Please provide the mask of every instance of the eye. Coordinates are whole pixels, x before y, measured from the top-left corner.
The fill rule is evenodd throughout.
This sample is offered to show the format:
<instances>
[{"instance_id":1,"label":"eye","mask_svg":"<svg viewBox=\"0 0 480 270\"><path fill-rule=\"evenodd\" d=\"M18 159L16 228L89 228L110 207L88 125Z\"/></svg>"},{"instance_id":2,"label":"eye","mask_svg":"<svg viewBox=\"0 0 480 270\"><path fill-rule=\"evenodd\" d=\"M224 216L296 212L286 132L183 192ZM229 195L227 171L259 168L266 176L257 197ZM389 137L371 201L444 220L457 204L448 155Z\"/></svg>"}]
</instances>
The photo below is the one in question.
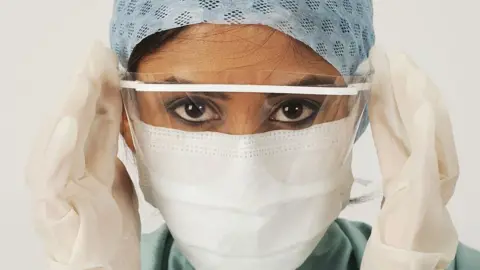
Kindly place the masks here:
<instances>
[{"instance_id":1,"label":"eye","mask_svg":"<svg viewBox=\"0 0 480 270\"><path fill-rule=\"evenodd\" d=\"M198 98L189 98L191 97L178 100L169 106L169 111L170 111L183 120L188 122L201 123L220 119L219 115L213 107L208 101Z\"/></svg>"},{"instance_id":2,"label":"eye","mask_svg":"<svg viewBox=\"0 0 480 270\"><path fill-rule=\"evenodd\" d=\"M306 100L296 99L285 101L278 105L274 110L271 116L270 115L270 120L280 122L290 122L288 123L299 122L309 120L315 117L318 113L320 106L316 104L316 102Z\"/></svg>"}]
</instances>

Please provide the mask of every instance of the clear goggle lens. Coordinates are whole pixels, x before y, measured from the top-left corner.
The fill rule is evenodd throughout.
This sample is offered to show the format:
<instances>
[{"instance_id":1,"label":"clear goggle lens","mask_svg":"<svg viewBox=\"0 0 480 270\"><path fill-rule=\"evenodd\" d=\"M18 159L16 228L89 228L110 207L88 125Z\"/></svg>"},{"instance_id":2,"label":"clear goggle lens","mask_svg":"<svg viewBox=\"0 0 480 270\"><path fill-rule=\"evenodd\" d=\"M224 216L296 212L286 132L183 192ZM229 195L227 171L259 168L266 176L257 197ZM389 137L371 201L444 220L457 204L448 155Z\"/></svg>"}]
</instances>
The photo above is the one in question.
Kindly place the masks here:
<instances>
[{"instance_id":1,"label":"clear goggle lens","mask_svg":"<svg viewBox=\"0 0 480 270\"><path fill-rule=\"evenodd\" d=\"M352 122L352 134L356 133L356 128L367 102L370 88L370 76L359 76L343 77L277 72L259 72L254 76L241 75L237 72L230 71L220 75L216 73L214 75L207 72L191 74L157 74L127 73L121 83L123 97L127 112L131 119L136 119L153 126L193 132L208 131L239 135L253 134L279 130L297 130L342 119L348 117L357 119ZM190 80L182 79L194 77L203 80Z\"/></svg>"}]
</instances>

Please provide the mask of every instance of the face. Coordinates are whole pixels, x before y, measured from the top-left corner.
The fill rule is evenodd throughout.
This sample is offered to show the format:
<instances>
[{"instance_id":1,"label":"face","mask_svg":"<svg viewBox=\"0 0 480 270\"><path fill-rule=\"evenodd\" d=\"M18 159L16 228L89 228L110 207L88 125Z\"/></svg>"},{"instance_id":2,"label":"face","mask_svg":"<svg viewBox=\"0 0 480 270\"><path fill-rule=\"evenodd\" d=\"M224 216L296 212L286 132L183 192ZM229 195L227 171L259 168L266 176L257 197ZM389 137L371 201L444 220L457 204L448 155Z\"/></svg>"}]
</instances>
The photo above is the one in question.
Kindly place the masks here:
<instances>
[{"instance_id":1,"label":"face","mask_svg":"<svg viewBox=\"0 0 480 270\"><path fill-rule=\"evenodd\" d=\"M187 84L185 92L136 92L137 106L141 120L151 125L189 131L212 131L230 134L251 134L283 129L291 130L305 128L315 124L323 123L343 118L348 114L349 100L348 96L330 96L316 95L214 92L188 92L188 84L229 84L234 89L236 84L309 86L316 85L336 85L343 84L340 75L336 69L307 46L282 33L265 26L253 25L240 25L234 26L203 24L188 27L173 39L166 42L156 51L142 59L139 64L136 79L148 82L175 83ZM124 121L124 134L129 145L133 149L129 133L128 122Z\"/></svg>"}]
</instances>

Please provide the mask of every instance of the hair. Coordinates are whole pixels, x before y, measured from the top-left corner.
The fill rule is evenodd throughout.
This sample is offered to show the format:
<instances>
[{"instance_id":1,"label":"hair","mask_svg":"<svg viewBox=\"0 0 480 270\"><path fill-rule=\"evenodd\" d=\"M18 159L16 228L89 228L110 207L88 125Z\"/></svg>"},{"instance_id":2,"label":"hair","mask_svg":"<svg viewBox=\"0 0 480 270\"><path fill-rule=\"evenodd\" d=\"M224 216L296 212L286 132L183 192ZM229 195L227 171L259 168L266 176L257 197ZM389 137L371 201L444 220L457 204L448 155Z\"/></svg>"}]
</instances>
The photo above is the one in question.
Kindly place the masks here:
<instances>
[{"instance_id":1,"label":"hair","mask_svg":"<svg viewBox=\"0 0 480 270\"><path fill-rule=\"evenodd\" d=\"M138 44L135 46L128 60L127 67L127 71L135 73L138 69L138 66L142 59L147 56L152 54L158 50L162 45L169 41L173 39L185 29L185 27L180 27L169 30L158 32L149 36L144 39Z\"/></svg>"}]
</instances>

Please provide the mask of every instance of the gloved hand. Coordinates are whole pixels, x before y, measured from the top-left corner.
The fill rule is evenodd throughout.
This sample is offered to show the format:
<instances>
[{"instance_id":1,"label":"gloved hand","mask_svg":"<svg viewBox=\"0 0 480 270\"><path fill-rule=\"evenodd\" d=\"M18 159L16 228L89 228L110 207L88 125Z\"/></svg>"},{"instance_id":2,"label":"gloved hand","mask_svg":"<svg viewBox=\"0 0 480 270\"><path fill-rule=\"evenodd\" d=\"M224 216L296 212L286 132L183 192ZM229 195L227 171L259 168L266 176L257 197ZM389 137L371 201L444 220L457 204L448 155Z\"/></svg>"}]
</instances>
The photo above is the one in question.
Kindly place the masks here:
<instances>
[{"instance_id":1,"label":"gloved hand","mask_svg":"<svg viewBox=\"0 0 480 270\"><path fill-rule=\"evenodd\" d=\"M374 48L371 56L376 72L369 111L373 135L383 178L383 187L385 200L377 220L373 225L372 234L367 244L362 263L361 270L423 270L446 269L455 256L458 240L457 234L449 214L445 206L453 194L459 171L456 151L454 143L451 125L447 111L441 100L439 90L418 67L404 55L398 54L386 55Z\"/></svg>"},{"instance_id":2,"label":"gloved hand","mask_svg":"<svg viewBox=\"0 0 480 270\"><path fill-rule=\"evenodd\" d=\"M33 195L33 204L35 216L35 224L46 247L50 269L75 270L133 270L140 269L139 252L139 219L136 198L130 180L122 163L116 158L122 108L116 57L110 50L96 43L89 59L89 63L80 74L67 101L44 133L40 134L39 140L35 145L27 171L27 179Z\"/></svg>"}]
</instances>

